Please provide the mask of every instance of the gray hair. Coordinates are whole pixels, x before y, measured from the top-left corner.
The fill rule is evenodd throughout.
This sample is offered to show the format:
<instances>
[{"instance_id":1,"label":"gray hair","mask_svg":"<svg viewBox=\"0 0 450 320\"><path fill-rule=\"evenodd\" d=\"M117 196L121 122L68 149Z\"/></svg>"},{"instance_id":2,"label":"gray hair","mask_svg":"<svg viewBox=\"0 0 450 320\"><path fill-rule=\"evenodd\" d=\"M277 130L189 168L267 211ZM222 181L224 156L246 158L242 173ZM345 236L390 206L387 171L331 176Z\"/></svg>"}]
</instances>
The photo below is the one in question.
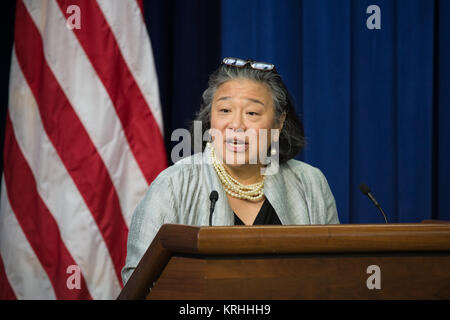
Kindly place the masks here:
<instances>
[{"instance_id":1,"label":"gray hair","mask_svg":"<svg viewBox=\"0 0 450 320\"><path fill-rule=\"evenodd\" d=\"M213 98L216 91L219 86L228 81L236 79L246 79L255 81L266 85L269 89L272 96L275 114L275 120L277 124L284 113L286 116L285 121L279 137L279 162L283 163L292 158L304 148L305 144L304 128L297 115L294 108L291 97L280 75L275 71L263 71L254 69L247 65L243 67L237 67L225 65L221 65L209 78L208 87L203 93L202 98L203 102L199 111L196 115L195 121L201 121L203 133L210 129L211 110Z\"/></svg>"}]
</instances>

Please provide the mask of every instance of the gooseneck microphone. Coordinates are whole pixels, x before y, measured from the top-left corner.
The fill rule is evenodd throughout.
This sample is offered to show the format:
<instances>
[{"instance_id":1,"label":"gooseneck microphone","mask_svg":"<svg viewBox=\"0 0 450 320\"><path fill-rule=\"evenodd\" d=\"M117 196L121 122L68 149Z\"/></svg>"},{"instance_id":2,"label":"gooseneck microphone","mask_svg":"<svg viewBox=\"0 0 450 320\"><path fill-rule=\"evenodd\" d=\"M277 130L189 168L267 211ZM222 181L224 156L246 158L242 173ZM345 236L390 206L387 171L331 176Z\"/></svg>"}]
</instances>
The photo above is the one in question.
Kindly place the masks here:
<instances>
[{"instance_id":1,"label":"gooseneck microphone","mask_svg":"<svg viewBox=\"0 0 450 320\"><path fill-rule=\"evenodd\" d=\"M377 201L373 196L369 187L365 184L360 184L359 187L360 191L365 195L369 197L369 198L380 211L382 214L386 224L388 221L384 212L380 205Z\"/></svg>"},{"instance_id":2,"label":"gooseneck microphone","mask_svg":"<svg viewBox=\"0 0 450 320\"><path fill-rule=\"evenodd\" d=\"M218 192L215 190L213 190L210 194L210 211L209 222L209 226L212 226L212 220L215 204L217 202L218 198Z\"/></svg>"}]
</instances>

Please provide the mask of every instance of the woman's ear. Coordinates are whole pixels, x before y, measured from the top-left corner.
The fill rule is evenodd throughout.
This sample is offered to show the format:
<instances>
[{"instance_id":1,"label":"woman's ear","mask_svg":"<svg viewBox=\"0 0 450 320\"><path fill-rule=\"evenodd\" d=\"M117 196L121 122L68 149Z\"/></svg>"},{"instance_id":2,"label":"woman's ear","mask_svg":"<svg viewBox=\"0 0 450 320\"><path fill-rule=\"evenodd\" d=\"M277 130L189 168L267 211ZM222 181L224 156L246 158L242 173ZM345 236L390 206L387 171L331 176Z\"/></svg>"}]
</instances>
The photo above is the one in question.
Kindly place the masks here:
<instances>
[{"instance_id":1,"label":"woman's ear","mask_svg":"<svg viewBox=\"0 0 450 320\"><path fill-rule=\"evenodd\" d=\"M278 123L278 128L276 129L279 129L281 131L284 125L284 123L286 119L286 112L283 112L280 117Z\"/></svg>"},{"instance_id":2,"label":"woman's ear","mask_svg":"<svg viewBox=\"0 0 450 320\"><path fill-rule=\"evenodd\" d=\"M286 117L286 114L287 113L283 112L278 121L274 129L277 129L271 133L273 143L274 142L278 142L282 128L283 128Z\"/></svg>"}]
</instances>

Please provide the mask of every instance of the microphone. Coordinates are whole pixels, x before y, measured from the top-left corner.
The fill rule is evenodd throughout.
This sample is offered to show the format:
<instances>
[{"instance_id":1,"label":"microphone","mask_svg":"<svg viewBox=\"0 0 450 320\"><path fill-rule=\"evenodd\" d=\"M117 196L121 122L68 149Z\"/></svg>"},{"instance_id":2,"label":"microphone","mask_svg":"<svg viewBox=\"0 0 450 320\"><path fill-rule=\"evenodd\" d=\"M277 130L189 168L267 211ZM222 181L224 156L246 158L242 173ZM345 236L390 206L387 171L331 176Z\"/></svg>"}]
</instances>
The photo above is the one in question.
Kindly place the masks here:
<instances>
[{"instance_id":1,"label":"microphone","mask_svg":"<svg viewBox=\"0 0 450 320\"><path fill-rule=\"evenodd\" d=\"M369 197L369 198L380 211L382 214L386 224L388 221L385 214L380 205L373 196L369 187L365 184L360 184L359 187L360 191L365 195Z\"/></svg>"},{"instance_id":2,"label":"microphone","mask_svg":"<svg viewBox=\"0 0 450 320\"><path fill-rule=\"evenodd\" d=\"M212 218L216 201L218 200L218 192L215 190L213 190L210 194L210 211L209 222L209 226L212 226Z\"/></svg>"}]
</instances>

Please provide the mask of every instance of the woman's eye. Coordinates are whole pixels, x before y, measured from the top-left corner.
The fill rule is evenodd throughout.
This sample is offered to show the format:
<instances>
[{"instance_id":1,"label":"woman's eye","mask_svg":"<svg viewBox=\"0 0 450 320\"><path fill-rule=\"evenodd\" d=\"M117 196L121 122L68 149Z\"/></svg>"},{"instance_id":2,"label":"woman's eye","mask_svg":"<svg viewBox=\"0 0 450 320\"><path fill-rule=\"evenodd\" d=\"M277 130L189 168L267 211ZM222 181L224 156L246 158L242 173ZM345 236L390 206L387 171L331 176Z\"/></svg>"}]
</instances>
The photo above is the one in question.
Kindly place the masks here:
<instances>
[{"instance_id":1,"label":"woman's eye","mask_svg":"<svg viewBox=\"0 0 450 320\"><path fill-rule=\"evenodd\" d=\"M256 112L255 112L247 112L247 114L251 116L256 116L260 114Z\"/></svg>"},{"instance_id":2,"label":"woman's eye","mask_svg":"<svg viewBox=\"0 0 450 320\"><path fill-rule=\"evenodd\" d=\"M222 108L218 110L220 111L219 112L227 113L231 111L230 110L226 108Z\"/></svg>"}]
</instances>

